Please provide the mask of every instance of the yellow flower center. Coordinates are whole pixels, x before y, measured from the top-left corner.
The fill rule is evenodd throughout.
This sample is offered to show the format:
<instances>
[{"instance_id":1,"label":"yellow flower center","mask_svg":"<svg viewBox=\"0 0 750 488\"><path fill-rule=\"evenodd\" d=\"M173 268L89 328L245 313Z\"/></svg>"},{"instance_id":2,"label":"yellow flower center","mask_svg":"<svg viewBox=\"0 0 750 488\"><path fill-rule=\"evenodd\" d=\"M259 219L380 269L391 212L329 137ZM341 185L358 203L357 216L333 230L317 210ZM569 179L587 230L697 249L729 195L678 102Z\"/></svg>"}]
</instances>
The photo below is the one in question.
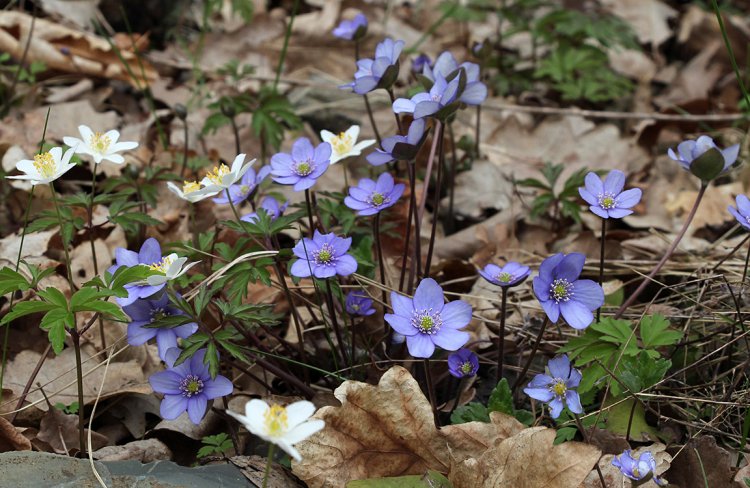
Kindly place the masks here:
<instances>
[{"instance_id":1,"label":"yellow flower center","mask_svg":"<svg viewBox=\"0 0 750 488\"><path fill-rule=\"evenodd\" d=\"M556 379L555 382L550 388L553 393L558 396L564 396L567 390L567 389L566 385L564 381L560 379Z\"/></svg>"},{"instance_id":2,"label":"yellow flower center","mask_svg":"<svg viewBox=\"0 0 750 488\"><path fill-rule=\"evenodd\" d=\"M149 267L151 270L159 272L166 275L166 271L175 259L171 256L165 256L160 262L151 264Z\"/></svg>"},{"instance_id":3,"label":"yellow flower center","mask_svg":"<svg viewBox=\"0 0 750 488\"><path fill-rule=\"evenodd\" d=\"M434 326L434 321L431 317L427 316L421 318L420 323L420 328L424 331L430 331Z\"/></svg>"},{"instance_id":4,"label":"yellow flower center","mask_svg":"<svg viewBox=\"0 0 750 488\"><path fill-rule=\"evenodd\" d=\"M325 250L321 250L318 254L318 260L323 263L326 263L330 261L332 256L330 251L323 249Z\"/></svg>"},{"instance_id":5,"label":"yellow flower center","mask_svg":"<svg viewBox=\"0 0 750 488\"><path fill-rule=\"evenodd\" d=\"M473 366L469 361L465 362L461 365L461 371L465 374L470 374L473 370Z\"/></svg>"},{"instance_id":6,"label":"yellow flower center","mask_svg":"<svg viewBox=\"0 0 750 488\"><path fill-rule=\"evenodd\" d=\"M33 164L41 176L48 178L52 177L54 174L56 169L56 165L53 157L49 151L44 153L35 155L34 157Z\"/></svg>"},{"instance_id":7,"label":"yellow flower center","mask_svg":"<svg viewBox=\"0 0 750 488\"><path fill-rule=\"evenodd\" d=\"M513 277L510 273L506 272L503 272L498 275L497 279L501 282L507 283L511 281Z\"/></svg>"},{"instance_id":8,"label":"yellow flower center","mask_svg":"<svg viewBox=\"0 0 750 488\"><path fill-rule=\"evenodd\" d=\"M331 140L330 144L335 152L340 155L348 153L352 148L354 142L350 136L344 132L341 132Z\"/></svg>"},{"instance_id":9,"label":"yellow flower center","mask_svg":"<svg viewBox=\"0 0 750 488\"><path fill-rule=\"evenodd\" d=\"M187 194L192 193L199 190L200 188L200 184L195 181L184 181L183 188L183 194Z\"/></svg>"},{"instance_id":10,"label":"yellow flower center","mask_svg":"<svg viewBox=\"0 0 750 488\"><path fill-rule=\"evenodd\" d=\"M385 196L379 193L376 192L372 194L371 198L372 202L375 206L379 206L383 204L385 200Z\"/></svg>"},{"instance_id":11,"label":"yellow flower center","mask_svg":"<svg viewBox=\"0 0 750 488\"><path fill-rule=\"evenodd\" d=\"M98 152L102 154L106 153L111 143L111 139L107 136L99 132L95 132L91 137L90 146Z\"/></svg>"},{"instance_id":12,"label":"yellow flower center","mask_svg":"<svg viewBox=\"0 0 750 488\"><path fill-rule=\"evenodd\" d=\"M288 415L285 407L278 405L272 405L264 415L264 422L268 435L275 437L282 436L288 428Z\"/></svg>"},{"instance_id":13,"label":"yellow flower center","mask_svg":"<svg viewBox=\"0 0 750 488\"><path fill-rule=\"evenodd\" d=\"M221 186L223 180L223 176L224 176L230 173L230 169L226 164L221 164L216 167L207 174L207 178L214 183Z\"/></svg>"}]
</instances>

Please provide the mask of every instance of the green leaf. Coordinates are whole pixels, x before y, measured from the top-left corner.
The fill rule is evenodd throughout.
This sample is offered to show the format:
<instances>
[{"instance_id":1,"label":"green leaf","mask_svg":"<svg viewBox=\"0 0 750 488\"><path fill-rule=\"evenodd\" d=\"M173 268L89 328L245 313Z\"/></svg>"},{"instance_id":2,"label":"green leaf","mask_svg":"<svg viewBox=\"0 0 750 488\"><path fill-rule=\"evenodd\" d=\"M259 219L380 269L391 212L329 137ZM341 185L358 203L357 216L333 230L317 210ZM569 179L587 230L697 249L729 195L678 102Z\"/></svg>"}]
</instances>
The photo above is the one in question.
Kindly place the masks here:
<instances>
[{"instance_id":1,"label":"green leaf","mask_svg":"<svg viewBox=\"0 0 750 488\"><path fill-rule=\"evenodd\" d=\"M460 406L453 412L450 419L452 424L457 424L475 421L486 422L490 421L488 409L480 403L476 402L472 402L466 405Z\"/></svg>"},{"instance_id":2,"label":"green leaf","mask_svg":"<svg viewBox=\"0 0 750 488\"><path fill-rule=\"evenodd\" d=\"M671 366L670 360L660 358L656 359L650 356L646 351L642 351L637 357L624 357L620 364L620 379L632 392L637 393L654 385L662 379Z\"/></svg>"},{"instance_id":3,"label":"green leaf","mask_svg":"<svg viewBox=\"0 0 750 488\"><path fill-rule=\"evenodd\" d=\"M651 348L656 348L662 346L667 346L675 344L681 340L683 336L682 331L673 330L669 330L670 322L664 317L659 314L651 316L644 316L639 325L640 333L644 347Z\"/></svg>"},{"instance_id":4,"label":"green leaf","mask_svg":"<svg viewBox=\"0 0 750 488\"><path fill-rule=\"evenodd\" d=\"M219 358L215 343L213 342L208 342L207 347L206 353L204 359L204 364L207 364L209 367L209 372L213 380L218 375L219 369Z\"/></svg>"},{"instance_id":5,"label":"green leaf","mask_svg":"<svg viewBox=\"0 0 750 488\"><path fill-rule=\"evenodd\" d=\"M74 321L74 317L72 313L61 309L56 309L48 312L42 319L40 326L43 330L47 330L48 334L48 338L55 354L59 354L63 351L66 332L66 326L71 327L75 325Z\"/></svg>"},{"instance_id":6,"label":"green leaf","mask_svg":"<svg viewBox=\"0 0 750 488\"><path fill-rule=\"evenodd\" d=\"M36 313L47 312L57 307L55 305L44 301L34 301L21 302L14 305L13 309L4 316L0 322L0 326L6 324L20 317Z\"/></svg>"},{"instance_id":7,"label":"green leaf","mask_svg":"<svg viewBox=\"0 0 750 488\"><path fill-rule=\"evenodd\" d=\"M609 431L622 435L626 434L632 413L632 420L630 430L631 439L645 442L654 440L659 438L659 432L648 424L646 420L644 407L633 398L628 399L610 407L607 413L605 427ZM607 402L608 404L619 400L613 399Z\"/></svg>"},{"instance_id":8,"label":"green leaf","mask_svg":"<svg viewBox=\"0 0 750 488\"><path fill-rule=\"evenodd\" d=\"M514 415L514 410L512 394L510 387L506 378L502 378L492 392L489 399L487 408L488 412L501 412L510 415Z\"/></svg>"},{"instance_id":9,"label":"green leaf","mask_svg":"<svg viewBox=\"0 0 750 488\"><path fill-rule=\"evenodd\" d=\"M4 295L11 292L24 291L30 288L30 284L26 280L23 275L6 266L0 269L0 295Z\"/></svg>"},{"instance_id":10,"label":"green leaf","mask_svg":"<svg viewBox=\"0 0 750 488\"><path fill-rule=\"evenodd\" d=\"M68 303L67 299L63 293L59 290L55 288L49 287L45 289L38 292L38 295L44 300L52 304L57 308L68 309Z\"/></svg>"}]
</instances>

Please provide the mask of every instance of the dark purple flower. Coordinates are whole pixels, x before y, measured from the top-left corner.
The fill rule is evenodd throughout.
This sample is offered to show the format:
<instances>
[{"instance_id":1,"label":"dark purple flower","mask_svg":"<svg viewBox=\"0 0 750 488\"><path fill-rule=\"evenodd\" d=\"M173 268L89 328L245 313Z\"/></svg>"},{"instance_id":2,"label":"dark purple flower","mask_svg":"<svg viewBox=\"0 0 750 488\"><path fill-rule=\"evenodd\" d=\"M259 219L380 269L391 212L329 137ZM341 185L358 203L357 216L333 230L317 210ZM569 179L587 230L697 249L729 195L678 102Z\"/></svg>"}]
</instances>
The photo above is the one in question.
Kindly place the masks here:
<instances>
[{"instance_id":1,"label":"dark purple flower","mask_svg":"<svg viewBox=\"0 0 750 488\"><path fill-rule=\"evenodd\" d=\"M318 178L325 172L328 167L332 151L330 144L324 142L314 148L309 139L305 138L299 138L293 143L291 154L283 153L278 153L271 157L272 175L275 182L288 185L294 185L294 191L305 190L313 186Z\"/></svg>"},{"instance_id":2,"label":"dark purple flower","mask_svg":"<svg viewBox=\"0 0 750 488\"><path fill-rule=\"evenodd\" d=\"M376 182L368 178L364 178L359 181L357 186L349 187L349 194L344 201L347 206L352 209L358 211L358 215L363 216L374 215L385 209L394 205L402 195L405 189L405 184L394 184L394 178L388 173L382 173Z\"/></svg>"},{"instance_id":3,"label":"dark purple flower","mask_svg":"<svg viewBox=\"0 0 750 488\"><path fill-rule=\"evenodd\" d=\"M156 337L160 359L165 360L167 351L178 346L177 337L185 339L197 331L198 327L197 323L191 322L175 327L154 328L146 326L158 319L168 316L185 315L181 310L169 304L169 296L164 292L160 297L151 300L145 299L140 299L129 305L123 307L123 311L134 321L128 325L127 336L128 344L135 346L143 344Z\"/></svg>"},{"instance_id":4,"label":"dark purple flower","mask_svg":"<svg viewBox=\"0 0 750 488\"><path fill-rule=\"evenodd\" d=\"M341 238L332 233L322 235L315 229L313 239L303 238L293 248L294 255L299 258L292 265L290 271L292 275L301 278L313 276L320 279L327 278L337 275L342 276L347 276L357 271L357 261L347 253L351 245L352 238Z\"/></svg>"},{"instance_id":5,"label":"dark purple flower","mask_svg":"<svg viewBox=\"0 0 750 488\"><path fill-rule=\"evenodd\" d=\"M391 162L395 160L410 160L415 157L423 140L425 129L425 119L413 120L409 128L407 136L396 135L383 139L381 143L382 148L376 148L374 152L370 153L366 158L369 163L375 166L380 166Z\"/></svg>"},{"instance_id":6,"label":"dark purple flower","mask_svg":"<svg viewBox=\"0 0 750 488\"><path fill-rule=\"evenodd\" d=\"M584 280L578 279L582 271L585 261L585 255L578 253L571 253L566 255L559 253L545 259L540 266L539 275L533 279L533 291L551 322L556 323L561 313L568 324L577 329L583 329L589 326L594 319L592 312L604 304L604 293L602 287L592 280Z\"/></svg>"},{"instance_id":7,"label":"dark purple flower","mask_svg":"<svg viewBox=\"0 0 750 488\"><path fill-rule=\"evenodd\" d=\"M734 216L738 223L748 230L750 230L750 199L744 195L737 195L735 202L736 202L736 208L731 206L728 207L729 212Z\"/></svg>"},{"instance_id":8,"label":"dark purple flower","mask_svg":"<svg viewBox=\"0 0 750 488\"><path fill-rule=\"evenodd\" d=\"M459 97L459 101L471 105L479 105L487 98L487 88L480 80L480 68L478 64L469 62L464 62L459 65L453 55L448 50L439 55L433 66L427 65L423 68L423 75L434 82L440 77L448 80L457 71L461 68L464 69L466 77L466 84Z\"/></svg>"},{"instance_id":9,"label":"dark purple flower","mask_svg":"<svg viewBox=\"0 0 750 488\"><path fill-rule=\"evenodd\" d=\"M677 155L672 148L668 148L668 154L670 158L680 163L684 168L702 179L711 179L728 170L733 165L737 158L739 153L740 145L736 144L725 149L718 148L711 137L704 135L695 140L687 140L682 142L677 146ZM693 163L711 149L716 149L724 161L722 167L711 165L711 168L696 168Z\"/></svg>"},{"instance_id":10,"label":"dark purple flower","mask_svg":"<svg viewBox=\"0 0 750 488\"><path fill-rule=\"evenodd\" d=\"M249 168L242 178L240 182L229 186L228 191L231 196L233 205L238 205L247 199L247 198L253 191L271 172L271 166L264 166L256 173L253 168ZM219 194L213 201L218 204L225 204L230 203L225 191Z\"/></svg>"},{"instance_id":11,"label":"dark purple flower","mask_svg":"<svg viewBox=\"0 0 750 488\"><path fill-rule=\"evenodd\" d=\"M635 188L623 191L625 180L625 174L618 170L612 170L603 182L595 172L589 172L585 178L585 187L578 188L580 196L590 205L589 209L596 215L605 219L612 218L621 218L633 213L631 208L638 204L642 195L642 190Z\"/></svg>"},{"instance_id":12,"label":"dark purple flower","mask_svg":"<svg viewBox=\"0 0 750 488\"><path fill-rule=\"evenodd\" d=\"M447 361L450 374L458 378L475 376L479 367L479 363L477 355L468 349L463 348L449 355Z\"/></svg>"},{"instance_id":13,"label":"dark purple flower","mask_svg":"<svg viewBox=\"0 0 750 488\"><path fill-rule=\"evenodd\" d=\"M398 75L399 62L398 60L404 45L404 40L394 41L388 37L376 46L375 59L363 58L356 62L358 70L354 73L354 82L339 86L342 88L352 88L355 93L360 94L365 94L378 88L389 88L395 81Z\"/></svg>"},{"instance_id":14,"label":"dark purple flower","mask_svg":"<svg viewBox=\"0 0 750 488\"><path fill-rule=\"evenodd\" d=\"M459 88L459 78L456 77L448 83L443 77L438 75L433 85L428 92L417 93L411 99L399 98L394 101L392 107L394 112L398 114L405 113L411 113L415 119L419 119L436 114L451 104L456 101Z\"/></svg>"},{"instance_id":15,"label":"dark purple flower","mask_svg":"<svg viewBox=\"0 0 750 488\"><path fill-rule=\"evenodd\" d=\"M424 71L425 66L431 66L432 64L431 59L425 54L421 54L412 60L412 72L416 73L420 73Z\"/></svg>"},{"instance_id":16,"label":"dark purple flower","mask_svg":"<svg viewBox=\"0 0 750 488\"><path fill-rule=\"evenodd\" d=\"M629 449L617 456L612 460L612 465L619 469L622 473L626 477L636 481L646 480L650 479L659 486L666 486L667 482L656 475L656 462L652 453L648 451L644 452L636 460L632 455Z\"/></svg>"},{"instance_id":17,"label":"dark purple flower","mask_svg":"<svg viewBox=\"0 0 750 488\"><path fill-rule=\"evenodd\" d=\"M267 195L262 201L258 209L263 209L272 221L276 220L280 216L281 216L288 206L289 202L287 201L282 205L280 206L275 198ZM257 221L258 217L257 211L241 217L241 220L253 223Z\"/></svg>"},{"instance_id":18,"label":"dark purple flower","mask_svg":"<svg viewBox=\"0 0 750 488\"><path fill-rule=\"evenodd\" d=\"M487 264L484 269L479 270L479 274L489 282L502 287L510 287L515 286L523 282L529 275L530 271L529 267L515 262L508 262L505 266L501 267L494 264Z\"/></svg>"},{"instance_id":19,"label":"dark purple flower","mask_svg":"<svg viewBox=\"0 0 750 488\"><path fill-rule=\"evenodd\" d=\"M174 420L187 410L190 419L195 425L200 423L206 411L208 400L228 395L232 392L233 386L230 380L223 376L218 375L212 380L208 365L204 363L206 349L200 349L189 359L177 366L173 365L181 352L178 348L171 348L166 354L167 370L150 375L149 381L154 391L164 395L160 408L160 414L164 419Z\"/></svg>"},{"instance_id":20,"label":"dark purple flower","mask_svg":"<svg viewBox=\"0 0 750 488\"><path fill-rule=\"evenodd\" d=\"M368 22L366 16L360 12L351 20L342 20L340 23L332 32L335 37L347 40L355 40L363 38L367 32Z\"/></svg>"},{"instance_id":21,"label":"dark purple flower","mask_svg":"<svg viewBox=\"0 0 750 488\"><path fill-rule=\"evenodd\" d=\"M468 325L471 320L472 308L468 303L458 300L444 304L443 291L436 281L430 278L426 278L421 281L416 290L413 299L395 292L391 292L391 302L394 314L385 314L384 318L396 332L405 336L409 352L413 357L422 358L428 358L432 356L436 345L448 351L455 351L462 347L469 339L469 333L458 330Z\"/></svg>"},{"instance_id":22,"label":"dark purple flower","mask_svg":"<svg viewBox=\"0 0 750 488\"><path fill-rule=\"evenodd\" d=\"M151 266L161 264L163 259L161 249L158 241L154 238L148 238L143 243L138 253L122 248L116 248L115 253L116 264L109 268L108 272L112 274L119 268L123 266L130 267L141 265ZM128 297L122 298L116 297L116 302L121 306L126 306L131 304L140 298L148 298L164 288L166 282L159 285L154 286L146 284L129 284L124 287L128 293Z\"/></svg>"},{"instance_id":23,"label":"dark purple flower","mask_svg":"<svg viewBox=\"0 0 750 488\"><path fill-rule=\"evenodd\" d=\"M353 291L348 293L345 300L345 308L348 313L353 316L369 316L375 313L377 311L372 307L374 301L361 291Z\"/></svg>"},{"instance_id":24,"label":"dark purple flower","mask_svg":"<svg viewBox=\"0 0 750 488\"><path fill-rule=\"evenodd\" d=\"M533 399L549 404L551 418L558 418L564 406L567 406L570 411L576 414L583 413L579 395L574 389L578 387L582 377L580 371L572 367L568 356L564 354L551 359L548 363L547 369L549 374L537 374L523 391Z\"/></svg>"}]
</instances>

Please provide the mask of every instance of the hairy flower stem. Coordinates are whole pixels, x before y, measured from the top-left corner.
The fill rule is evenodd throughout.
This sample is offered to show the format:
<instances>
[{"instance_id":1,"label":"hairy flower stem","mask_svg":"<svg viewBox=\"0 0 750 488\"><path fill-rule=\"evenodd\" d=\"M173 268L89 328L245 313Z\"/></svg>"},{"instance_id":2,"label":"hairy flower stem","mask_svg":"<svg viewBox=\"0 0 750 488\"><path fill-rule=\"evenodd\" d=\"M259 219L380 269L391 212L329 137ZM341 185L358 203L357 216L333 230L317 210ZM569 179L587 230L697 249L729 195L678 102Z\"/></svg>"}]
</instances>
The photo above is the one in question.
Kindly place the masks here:
<instances>
[{"instance_id":1,"label":"hairy flower stem","mask_svg":"<svg viewBox=\"0 0 750 488\"><path fill-rule=\"evenodd\" d=\"M233 202L232 197L228 188L225 191L228 200L233 213L239 225L242 226L242 221L237 209L236 208L235 204Z\"/></svg>"},{"instance_id":2,"label":"hairy flower stem","mask_svg":"<svg viewBox=\"0 0 750 488\"><path fill-rule=\"evenodd\" d=\"M702 182L701 187L697 195L694 203L684 223L682 228L664 255L647 277L643 280L639 286L628 298L621 306L615 314L614 319L620 318L627 308L632 305L646 287L658 273L675 251L679 243L684 236L697 211L699 205L708 187L708 182Z\"/></svg>"},{"instance_id":3,"label":"hairy flower stem","mask_svg":"<svg viewBox=\"0 0 750 488\"><path fill-rule=\"evenodd\" d=\"M98 167L98 164L94 163L94 167L92 172L91 193L87 210L89 239L94 269L94 276L98 276L98 267L96 250L95 245L95 237L93 225L93 210L95 202L96 190L96 179ZM106 344L106 340L104 330L104 324L103 319L100 315L98 323L101 343L101 347L104 352L107 349Z\"/></svg>"},{"instance_id":4,"label":"hairy flower stem","mask_svg":"<svg viewBox=\"0 0 750 488\"><path fill-rule=\"evenodd\" d=\"M75 352L76 372L76 376L78 395L78 399L79 407L78 411L79 423L79 436L80 450L82 453L86 453L87 449L85 441L84 429L86 424L85 419L85 407L83 393L83 386L82 365L80 345L80 335L76 329L72 329L70 332Z\"/></svg>"},{"instance_id":5,"label":"hairy flower stem","mask_svg":"<svg viewBox=\"0 0 750 488\"><path fill-rule=\"evenodd\" d=\"M456 144L455 135L453 129L453 125L452 123L448 125L448 129L451 145L452 158L451 160L449 178L450 185L449 190L449 200L447 220L447 226L446 233L453 233L455 226L454 208L455 188L455 181L458 163L456 151Z\"/></svg>"},{"instance_id":6,"label":"hairy flower stem","mask_svg":"<svg viewBox=\"0 0 750 488\"><path fill-rule=\"evenodd\" d=\"M387 285L385 278L385 270L380 231L380 212L378 212L373 219L373 232L375 241L378 260L378 264L380 273L380 281L382 286L381 291L381 298L384 305L387 303L387 297L385 289ZM388 334L389 328L387 323L384 323L384 331Z\"/></svg>"},{"instance_id":7,"label":"hairy flower stem","mask_svg":"<svg viewBox=\"0 0 750 488\"><path fill-rule=\"evenodd\" d=\"M584 439L587 444L591 444L589 436L583 425L579 415L574 413L575 422ZM597 459L597 463L595 464L595 468L598 474L601 484L602 488L607 488L604 478L603 474L600 468Z\"/></svg>"},{"instance_id":8,"label":"hairy flower stem","mask_svg":"<svg viewBox=\"0 0 750 488\"><path fill-rule=\"evenodd\" d=\"M21 229L21 236L19 248L15 264L15 271L18 272L25 238L29 215L34 193L35 186L32 186L30 191L28 200L24 215L23 225ZM9 336L10 325L8 323L5 327L3 342L2 359L2 366L0 370L0 404L2 404L4 377L6 367L7 351ZM12 310L15 297L15 293L11 293L9 304L9 310Z\"/></svg>"},{"instance_id":9,"label":"hairy flower stem","mask_svg":"<svg viewBox=\"0 0 750 488\"><path fill-rule=\"evenodd\" d=\"M437 147L439 142L443 136L443 123L436 119L436 127L427 165L424 178L424 186L422 195L419 206L418 217L419 222L421 223L425 208L428 194L430 180L435 156L437 152Z\"/></svg>"},{"instance_id":10,"label":"hairy flower stem","mask_svg":"<svg viewBox=\"0 0 750 488\"><path fill-rule=\"evenodd\" d=\"M500 326L498 337L498 345L497 343L498 352L496 376L495 380L496 384L503 378L504 348L505 328L507 308L507 303L508 287L503 286L501 292L501 303Z\"/></svg>"},{"instance_id":11,"label":"hairy flower stem","mask_svg":"<svg viewBox=\"0 0 750 488\"><path fill-rule=\"evenodd\" d=\"M381 145L382 140L376 124L374 118L372 110L367 94L363 94L363 97L365 104L368 116L370 122L377 141L378 145ZM355 62L359 60L360 58L359 52L360 42L359 40L355 40ZM395 116L398 117L398 115Z\"/></svg>"},{"instance_id":12,"label":"hairy flower stem","mask_svg":"<svg viewBox=\"0 0 750 488\"><path fill-rule=\"evenodd\" d=\"M343 335L337 317L332 290L332 285L331 281L327 279L326 286L326 291L325 295L328 309L332 325L339 347L343 364L348 364L353 368L353 363L349 360Z\"/></svg>"},{"instance_id":13,"label":"hairy flower stem","mask_svg":"<svg viewBox=\"0 0 750 488\"><path fill-rule=\"evenodd\" d=\"M444 153L442 131L441 132L441 137L439 142L437 171L434 200L433 203L433 214L430 237L425 265L424 277L427 278L429 275L436 236L437 225L439 218L440 200L441 194L443 169L444 165Z\"/></svg>"},{"instance_id":14,"label":"hairy flower stem","mask_svg":"<svg viewBox=\"0 0 750 488\"><path fill-rule=\"evenodd\" d=\"M544 321L537 336L529 356L521 372L513 385L512 390L512 394L516 394L515 393L517 389L523 381L532 363L540 344L547 326L549 322L549 318L545 315Z\"/></svg>"},{"instance_id":15,"label":"hairy flower stem","mask_svg":"<svg viewBox=\"0 0 750 488\"><path fill-rule=\"evenodd\" d=\"M407 171L410 187L410 191L409 206L407 212L407 222L400 275L399 282L399 291L403 293L404 285L404 281L406 274L406 267L410 242L412 222L413 215L416 207L415 188L415 183L413 173L413 166L416 162L412 160L407 162Z\"/></svg>"},{"instance_id":16,"label":"hairy flower stem","mask_svg":"<svg viewBox=\"0 0 750 488\"><path fill-rule=\"evenodd\" d=\"M439 416L437 410L437 405L435 395L434 386L429 363L429 359L425 358L423 361L428 396L432 409L435 422L438 427L440 426Z\"/></svg>"},{"instance_id":17,"label":"hairy flower stem","mask_svg":"<svg viewBox=\"0 0 750 488\"><path fill-rule=\"evenodd\" d=\"M54 184L50 181L50 188L53 202L59 222L61 239L64 253L68 281L70 286L70 291L71 295L75 292L75 288L73 282L70 260L68 249L68 244L65 239L63 221L60 211L55 189Z\"/></svg>"},{"instance_id":18,"label":"hairy flower stem","mask_svg":"<svg viewBox=\"0 0 750 488\"><path fill-rule=\"evenodd\" d=\"M309 237L312 238L314 234L315 226L314 226L312 206L311 200L310 193L309 189L305 189L305 198L307 210L309 226Z\"/></svg>"},{"instance_id":19,"label":"hairy flower stem","mask_svg":"<svg viewBox=\"0 0 750 488\"><path fill-rule=\"evenodd\" d=\"M268 488L268 482L270 475L271 468L273 461L273 457L275 449L275 444L270 441L267 457L267 461L266 466L264 471L264 475L262 483L262 488Z\"/></svg>"},{"instance_id":20,"label":"hairy flower stem","mask_svg":"<svg viewBox=\"0 0 750 488\"><path fill-rule=\"evenodd\" d=\"M410 295L414 289L415 276L421 275L421 267L422 263L421 256L421 224L417 214L416 191L416 161L410 167L410 177L412 189L412 194L410 206L412 207L412 216L414 220L414 255L409 268L409 275L407 291Z\"/></svg>"},{"instance_id":21,"label":"hairy flower stem","mask_svg":"<svg viewBox=\"0 0 750 488\"><path fill-rule=\"evenodd\" d=\"M601 287L603 283L604 272L605 254L605 247L606 227L607 219L602 219L601 237L600 250L600 261L598 282ZM596 321L600 323L601 311L601 307L597 308Z\"/></svg>"},{"instance_id":22,"label":"hairy flower stem","mask_svg":"<svg viewBox=\"0 0 750 488\"><path fill-rule=\"evenodd\" d=\"M400 116L395 111L394 114L398 130L399 135L405 135ZM387 92L390 98L392 105L395 101L395 96L393 91L390 87L387 91Z\"/></svg>"}]
</instances>

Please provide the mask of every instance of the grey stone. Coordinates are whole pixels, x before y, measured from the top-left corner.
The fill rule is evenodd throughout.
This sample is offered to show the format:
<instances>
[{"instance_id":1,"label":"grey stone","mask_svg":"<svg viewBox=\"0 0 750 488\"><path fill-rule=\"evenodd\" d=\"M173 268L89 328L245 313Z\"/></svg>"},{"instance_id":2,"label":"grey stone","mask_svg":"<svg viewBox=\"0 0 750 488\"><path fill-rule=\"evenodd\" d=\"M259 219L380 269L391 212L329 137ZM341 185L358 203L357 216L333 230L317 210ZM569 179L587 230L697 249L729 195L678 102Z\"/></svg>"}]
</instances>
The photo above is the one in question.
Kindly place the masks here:
<instances>
[{"instance_id":1,"label":"grey stone","mask_svg":"<svg viewBox=\"0 0 750 488\"><path fill-rule=\"evenodd\" d=\"M8 452L0 454L0 484L8 487L23 488L100 488L100 484L94 476L88 459L80 459L47 453L25 451L21 452ZM112 486L113 482L108 469L99 462L95 461L97 471L108 486Z\"/></svg>"}]
</instances>

